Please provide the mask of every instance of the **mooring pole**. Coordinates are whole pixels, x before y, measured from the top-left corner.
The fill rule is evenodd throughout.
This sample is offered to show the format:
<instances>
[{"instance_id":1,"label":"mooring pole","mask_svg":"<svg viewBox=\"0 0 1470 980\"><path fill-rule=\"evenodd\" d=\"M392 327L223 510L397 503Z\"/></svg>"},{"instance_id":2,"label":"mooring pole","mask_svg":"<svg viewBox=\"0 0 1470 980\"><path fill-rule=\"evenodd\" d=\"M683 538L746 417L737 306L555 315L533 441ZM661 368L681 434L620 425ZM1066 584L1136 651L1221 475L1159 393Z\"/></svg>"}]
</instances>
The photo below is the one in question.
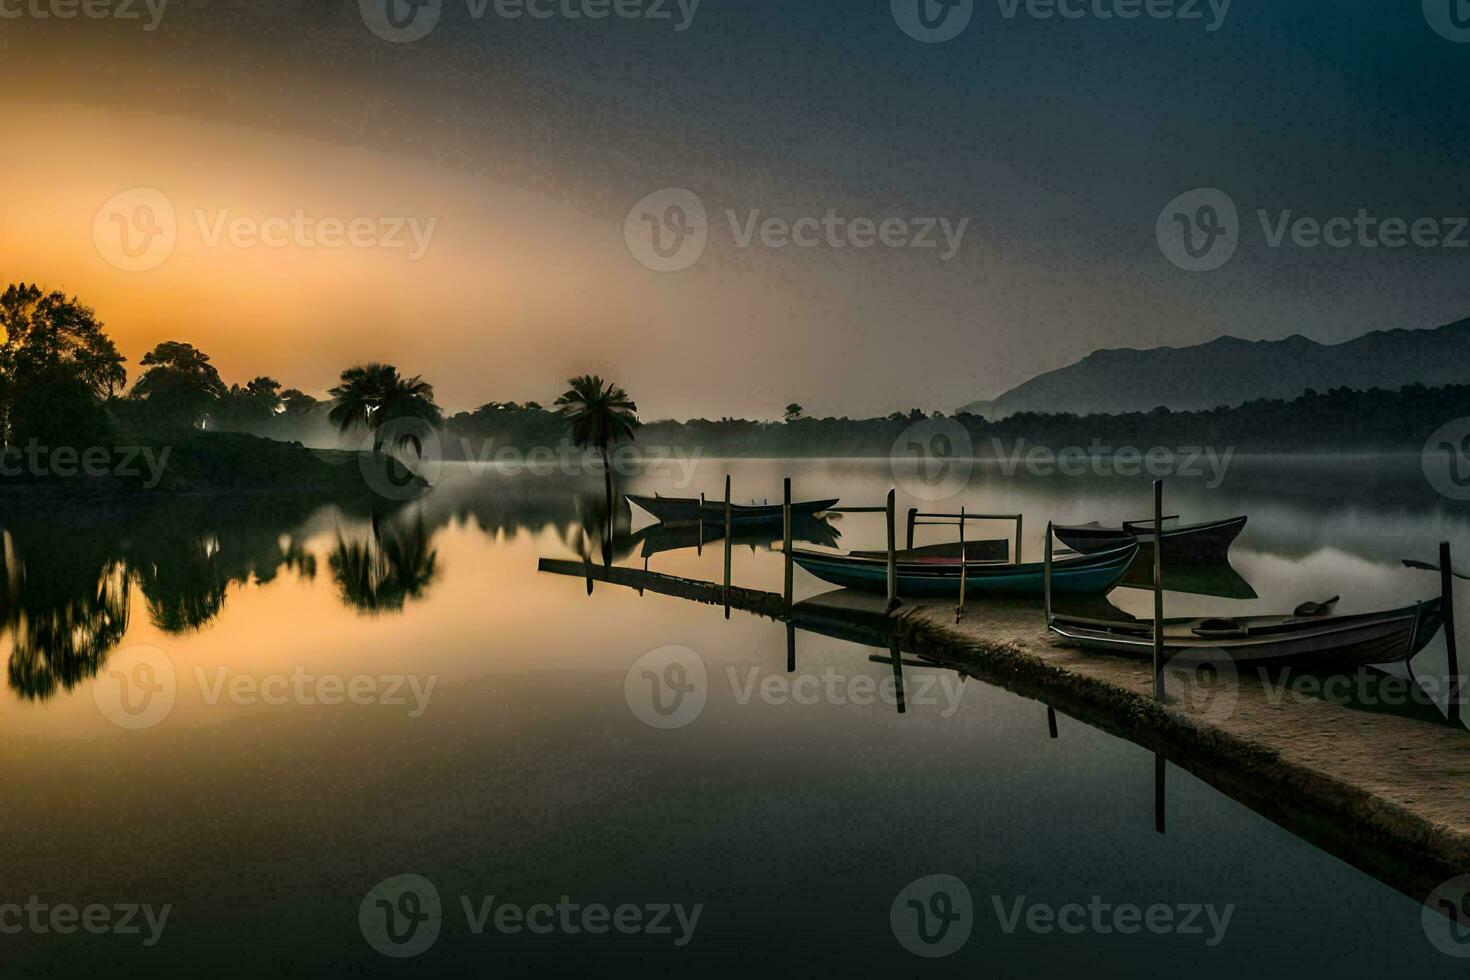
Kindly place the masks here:
<instances>
[{"instance_id":1,"label":"mooring pole","mask_svg":"<svg viewBox=\"0 0 1470 980\"><path fill-rule=\"evenodd\" d=\"M793 600L793 526L792 503L792 480L788 477L784 481L783 518L784 582L784 597L787 616L791 616Z\"/></svg>"},{"instance_id":2,"label":"mooring pole","mask_svg":"<svg viewBox=\"0 0 1470 980\"><path fill-rule=\"evenodd\" d=\"M910 550L914 548L916 522L918 511L917 506L909 509L907 516L906 541L906 548Z\"/></svg>"},{"instance_id":3,"label":"mooring pole","mask_svg":"<svg viewBox=\"0 0 1470 980\"><path fill-rule=\"evenodd\" d=\"M892 611L898 605L896 555L896 489L890 489L886 503L887 545L887 582L888 610Z\"/></svg>"},{"instance_id":4,"label":"mooring pole","mask_svg":"<svg viewBox=\"0 0 1470 980\"><path fill-rule=\"evenodd\" d=\"M897 713L901 715L906 713L906 705L903 680L901 650L896 634L891 634L889 640L890 660L894 676Z\"/></svg>"},{"instance_id":5,"label":"mooring pole","mask_svg":"<svg viewBox=\"0 0 1470 980\"><path fill-rule=\"evenodd\" d=\"M697 517L698 527L698 534L697 555L702 557L702 549L704 541L703 530L703 518L706 505L705 494L701 491L699 510Z\"/></svg>"},{"instance_id":6,"label":"mooring pole","mask_svg":"<svg viewBox=\"0 0 1470 980\"><path fill-rule=\"evenodd\" d=\"M1014 563L1018 565L1022 563L1023 541L1023 517L1019 515L1017 517Z\"/></svg>"},{"instance_id":7,"label":"mooring pole","mask_svg":"<svg viewBox=\"0 0 1470 980\"><path fill-rule=\"evenodd\" d=\"M1052 621L1052 604L1053 524L1048 522L1043 550L1044 554L1043 582L1044 600L1044 611L1046 623L1049 629Z\"/></svg>"},{"instance_id":8,"label":"mooring pole","mask_svg":"<svg viewBox=\"0 0 1470 980\"><path fill-rule=\"evenodd\" d=\"M1054 740L1059 739L1057 719L1054 707L1048 706L1047 710L1048 726L1050 738Z\"/></svg>"},{"instance_id":9,"label":"mooring pole","mask_svg":"<svg viewBox=\"0 0 1470 980\"><path fill-rule=\"evenodd\" d=\"M967 558L965 528L965 510L962 505L959 517L960 563L959 603L956 609L956 623L960 620L964 613L966 598Z\"/></svg>"},{"instance_id":10,"label":"mooring pole","mask_svg":"<svg viewBox=\"0 0 1470 980\"><path fill-rule=\"evenodd\" d=\"M1164 697L1162 669L1163 647L1163 586L1162 553L1163 489L1163 480L1157 480L1154 484L1154 568L1153 572L1154 605L1153 658L1154 694L1156 700L1162 701Z\"/></svg>"},{"instance_id":11,"label":"mooring pole","mask_svg":"<svg viewBox=\"0 0 1470 980\"><path fill-rule=\"evenodd\" d=\"M725 547L724 554L724 608L725 618L729 619L731 615L730 595L731 579L732 545L732 515L731 476L727 474L725 483L724 514Z\"/></svg>"},{"instance_id":12,"label":"mooring pole","mask_svg":"<svg viewBox=\"0 0 1470 980\"><path fill-rule=\"evenodd\" d=\"M793 673L796 671L796 629L793 622L788 618L786 625L787 659L787 673Z\"/></svg>"},{"instance_id":13,"label":"mooring pole","mask_svg":"<svg viewBox=\"0 0 1470 980\"><path fill-rule=\"evenodd\" d=\"M1453 596L1453 570L1450 544L1446 541L1439 544L1439 563L1441 576L1443 629L1445 633L1449 682L1447 714L1450 722L1459 723L1461 716L1460 698L1461 690L1455 627Z\"/></svg>"}]
</instances>

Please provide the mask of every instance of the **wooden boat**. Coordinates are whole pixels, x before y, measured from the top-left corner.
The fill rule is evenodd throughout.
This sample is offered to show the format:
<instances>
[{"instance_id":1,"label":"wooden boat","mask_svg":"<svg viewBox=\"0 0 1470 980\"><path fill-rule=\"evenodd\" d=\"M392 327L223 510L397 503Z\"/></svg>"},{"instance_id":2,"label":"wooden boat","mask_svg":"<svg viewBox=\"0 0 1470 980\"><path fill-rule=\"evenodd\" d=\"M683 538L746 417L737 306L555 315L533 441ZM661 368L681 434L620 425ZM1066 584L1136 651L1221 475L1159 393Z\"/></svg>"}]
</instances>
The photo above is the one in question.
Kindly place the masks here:
<instances>
[{"instance_id":1,"label":"wooden boat","mask_svg":"<svg viewBox=\"0 0 1470 980\"><path fill-rule=\"evenodd\" d=\"M1106 592L1117 582L1139 551L1136 541L1112 551L1060 559L1053 562L1051 588L1058 593ZM870 592L887 593L887 552L832 555L793 549L793 561L819 578L836 585ZM1044 563L976 562L964 562L966 595L1013 595L1042 596L1044 588ZM958 597L961 565L957 559L901 553L897 563L898 595L904 598Z\"/></svg>"},{"instance_id":2,"label":"wooden boat","mask_svg":"<svg viewBox=\"0 0 1470 980\"><path fill-rule=\"evenodd\" d=\"M702 501L697 498L664 497L657 495L651 497L628 494L625 498L664 523L687 523L724 524L724 501ZM783 518L783 505L731 504L731 523L740 524L781 522ZM835 499L792 502L792 514L814 515L835 507L839 501Z\"/></svg>"},{"instance_id":3,"label":"wooden boat","mask_svg":"<svg viewBox=\"0 0 1470 980\"><path fill-rule=\"evenodd\" d=\"M1163 620L1163 657L1171 663L1212 663L1241 669L1290 667L1315 671L1335 671L1408 659L1425 647L1442 626L1442 601L1438 597L1398 609L1358 614L1276 615L1217 618L1167 618ZM1051 631L1082 646L1151 659L1153 652L1153 620L1131 618L1119 610L1117 619L1075 617L1048 611L1048 626Z\"/></svg>"},{"instance_id":4,"label":"wooden boat","mask_svg":"<svg viewBox=\"0 0 1470 980\"><path fill-rule=\"evenodd\" d=\"M1163 529L1163 555L1164 564L1206 564L1227 562L1230 546L1246 525L1247 517L1241 516L1224 520ZM1105 526L1095 522L1083 525L1055 526L1054 531L1058 539L1075 551L1086 553L1111 550L1136 540L1145 556L1151 561L1156 536L1151 521L1127 521L1120 526Z\"/></svg>"}]
</instances>

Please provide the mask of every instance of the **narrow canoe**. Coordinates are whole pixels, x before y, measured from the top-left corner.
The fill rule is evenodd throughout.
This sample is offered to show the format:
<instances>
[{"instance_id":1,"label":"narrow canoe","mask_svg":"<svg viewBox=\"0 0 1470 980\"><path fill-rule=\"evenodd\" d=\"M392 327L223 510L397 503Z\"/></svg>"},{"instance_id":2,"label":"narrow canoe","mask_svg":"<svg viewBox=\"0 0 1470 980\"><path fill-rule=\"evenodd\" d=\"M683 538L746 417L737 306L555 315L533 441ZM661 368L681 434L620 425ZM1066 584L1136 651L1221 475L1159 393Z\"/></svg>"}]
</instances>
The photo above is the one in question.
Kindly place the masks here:
<instances>
[{"instance_id":1,"label":"narrow canoe","mask_svg":"<svg viewBox=\"0 0 1470 980\"><path fill-rule=\"evenodd\" d=\"M1105 592L1114 586L1136 554L1139 546L1134 542L1113 551L1054 560L1052 568L1052 590L1057 593ZM887 584L887 559L856 555L830 555L793 549L793 561L812 574L836 586L886 594ZM965 583L967 595L1007 595L1042 596L1044 589L1044 562L966 564ZM907 598L958 597L960 584L960 562L910 559L897 562L898 595Z\"/></svg>"},{"instance_id":2,"label":"narrow canoe","mask_svg":"<svg viewBox=\"0 0 1470 980\"><path fill-rule=\"evenodd\" d=\"M1334 671L1405 660L1424 648L1443 624L1442 603L1439 597L1384 612L1317 616L1257 616L1225 618L1176 618L1163 620L1163 654L1170 663L1209 663L1241 669L1255 667ZM1049 615L1048 626L1055 633L1086 647L1140 657L1153 656L1153 622L1121 615L1115 620Z\"/></svg>"}]
</instances>

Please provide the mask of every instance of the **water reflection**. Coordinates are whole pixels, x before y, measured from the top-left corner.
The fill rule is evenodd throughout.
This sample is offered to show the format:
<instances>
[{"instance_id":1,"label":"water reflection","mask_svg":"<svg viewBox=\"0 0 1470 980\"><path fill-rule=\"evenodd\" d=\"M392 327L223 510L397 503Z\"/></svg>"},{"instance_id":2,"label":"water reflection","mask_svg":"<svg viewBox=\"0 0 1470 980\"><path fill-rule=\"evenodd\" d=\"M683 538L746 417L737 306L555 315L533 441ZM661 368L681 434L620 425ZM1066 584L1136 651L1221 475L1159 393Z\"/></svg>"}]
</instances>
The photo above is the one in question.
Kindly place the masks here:
<instances>
[{"instance_id":1,"label":"water reflection","mask_svg":"<svg viewBox=\"0 0 1470 980\"><path fill-rule=\"evenodd\" d=\"M401 611L407 602L424 598L438 571L438 555L432 546L432 536L421 513L401 521L385 520L375 513L366 534L350 539L345 532L339 530L336 543L327 560L341 600L346 606L366 614Z\"/></svg>"}]
</instances>

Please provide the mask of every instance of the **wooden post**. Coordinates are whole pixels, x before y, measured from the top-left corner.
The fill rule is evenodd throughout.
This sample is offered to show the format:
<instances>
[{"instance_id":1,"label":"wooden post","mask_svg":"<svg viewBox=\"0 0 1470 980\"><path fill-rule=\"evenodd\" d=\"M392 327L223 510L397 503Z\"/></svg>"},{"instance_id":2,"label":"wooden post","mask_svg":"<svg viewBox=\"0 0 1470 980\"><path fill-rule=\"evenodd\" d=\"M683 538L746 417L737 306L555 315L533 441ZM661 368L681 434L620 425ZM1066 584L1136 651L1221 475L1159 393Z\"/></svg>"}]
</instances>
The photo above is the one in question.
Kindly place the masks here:
<instances>
[{"instance_id":1,"label":"wooden post","mask_svg":"<svg viewBox=\"0 0 1470 980\"><path fill-rule=\"evenodd\" d=\"M786 625L787 659L787 673L793 673L796 671L796 629L792 620L788 618Z\"/></svg>"},{"instance_id":2,"label":"wooden post","mask_svg":"<svg viewBox=\"0 0 1470 980\"><path fill-rule=\"evenodd\" d=\"M731 615L730 597L732 550L732 517L731 476L727 474L725 483L724 514L725 545L724 556L724 593L725 601L724 608L725 618L729 619Z\"/></svg>"},{"instance_id":3,"label":"wooden post","mask_svg":"<svg viewBox=\"0 0 1470 980\"><path fill-rule=\"evenodd\" d=\"M788 477L784 481L783 516L784 578L784 596L787 616L790 617L793 603L793 559L792 480Z\"/></svg>"},{"instance_id":4,"label":"wooden post","mask_svg":"<svg viewBox=\"0 0 1470 980\"><path fill-rule=\"evenodd\" d=\"M1022 563L1023 541L1023 517L1017 516L1014 563L1018 565Z\"/></svg>"},{"instance_id":5,"label":"wooden post","mask_svg":"<svg viewBox=\"0 0 1470 980\"><path fill-rule=\"evenodd\" d=\"M1162 553L1163 481L1158 479L1154 484L1154 616L1153 649L1154 695L1156 700L1162 701L1164 696L1162 670L1163 648L1163 586Z\"/></svg>"},{"instance_id":6,"label":"wooden post","mask_svg":"<svg viewBox=\"0 0 1470 980\"><path fill-rule=\"evenodd\" d=\"M1439 562L1441 575L1443 628L1446 639L1447 669L1449 680L1447 715L1452 723L1458 724L1461 718L1460 695L1460 682L1453 602L1453 572L1450 542L1441 542L1439 549Z\"/></svg>"},{"instance_id":7,"label":"wooden post","mask_svg":"<svg viewBox=\"0 0 1470 980\"><path fill-rule=\"evenodd\" d=\"M887 584L888 608L891 612L899 603L897 588L896 535L896 490L890 489L886 503L887 547Z\"/></svg>"},{"instance_id":8,"label":"wooden post","mask_svg":"<svg viewBox=\"0 0 1470 980\"><path fill-rule=\"evenodd\" d=\"M705 494L701 491L699 510L697 515L698 531L697 555L702 557L702 549L704 541L703 530L703 517L706 505Z\"/></svg>"},{"instance_id":9,"label":"wooden post","mask_svg":"<svg viewBox=\"0 0 1470 980\"><path fill-rule=\"evenodd\" d=\"M906 544L906 548L910 550L914 549L915 535L915 530L918 508L914 507L909 509L907 516Z\"/></svg>"},{"instance_id":10,"label":"wooden post","mask_svg":"<svg viewBox=\"0 0 1470 980\"><path fill-rule=\"evenodd\" d=\"M1053 554L1053 524L1049 522L1044 543L1044 564L1043 575L1045 620L1049 628L1052 621L1052 576Z\"/></svg>"},{"instance_id":11,"label":"wooden post","mask_svg":"<svg viewBox=\"0 0 1470 980\"><path fill-rule=\"evenodd\" d=\"M896 705L898 714L906 714L906 705L903 681L901 651L896 635L891 634L889 640L890 656L895 682Z\"/></svg>"},{"instance_id":12,"label":"wooden post","mask_svg":"<svg viewBox=\"0 0 1470 980\"><path fill-rule=\"evenodd\" d=\"M1048 706L1047 710L1048 726L1050 738L1054 740L1059 739L1057 719L1054 707Z\"/></svg>"},{"instance_id":13,"label":"wooden post","mask_svg":"<svg viewBox=\"0 0 1470 980\"><path fill-rule=\"evenodd\" d=\"M960 620L964 613L966 597L966 582L967 576L965 522L965 510L962 505L959 518L960 560L959 602L956 608L956 623Z\"/></svg>"}]
</instances>

